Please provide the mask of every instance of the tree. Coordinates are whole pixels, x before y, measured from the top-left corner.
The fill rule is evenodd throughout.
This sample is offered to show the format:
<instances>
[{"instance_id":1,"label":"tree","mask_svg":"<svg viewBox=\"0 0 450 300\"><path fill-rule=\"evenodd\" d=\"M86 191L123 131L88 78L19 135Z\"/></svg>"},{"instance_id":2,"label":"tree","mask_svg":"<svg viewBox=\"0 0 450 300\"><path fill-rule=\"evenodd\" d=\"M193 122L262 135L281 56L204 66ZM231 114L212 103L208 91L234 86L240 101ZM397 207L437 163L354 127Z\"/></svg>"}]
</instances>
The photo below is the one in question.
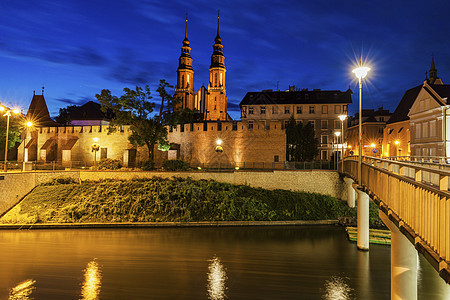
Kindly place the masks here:
<instances>
[{"instance_id":1,"label":"tree","mask_svg":"<svg viewBox=\"0 0 450 300\"><path fill-rule=\"evenodd\" d=\"M8 134L8 153L16 144L21 142L21 133L23 129L23 125L21 123L22 116L16 116L12 114L10 117L10 120ZM4 112L0 113L0 160L3 160L6 141L7 116L3 116Z\"/></svg>"},{"instance_id":2,"label":"tree","mask_svg":"<svg viewBox=\"0 0 450 300\"><path fill-rule=\"evenodd\" d=\"M114 117L111 121L108 129L110 133L115 132L118 126L129 125L132 133L129 137L130 144L138 146L147 146L150 160L154 161L154 149L156 144L168 149L167 132L166 125L174 125L177 120L177 113L175 109L176 103L176 99L167 92L166 88L174 88L164 80L160 80L160 83L157 89L158 94L161 99L159 113L154 113L155 103L151 101L153 97L151 95L150 89L147 84L143 89L137 85L135 89L123 88L124 94L119 97L111 95L109 90L103 89L100 94L96 94L96 97L102 106L102 111L106 113L109 109L113 113Z\"/></svg>"},{"instance_id":3,"label":"tree","mask_svg":"<svg viewBox=\"0 0 450 300\"><path fill-rule=\"evenodd\" d=\"M62 109L61 107L59 110L59 115L55 117L55 121L63 126L70 125L72 120L71 120L70 116L72 112L80 107L81 106L75 105L70 105Z\"/></svg>"},{"instance_id":4,"label":"tree","mask_svg":"<svg viewBox=\"0 0 450 300\"><path fill-rule=\"evenodd\" d=\"M292 161L309 161L314 159L314 158L319 152L318 148L319 142L315 135L313 126L308 122L305 126L301 123L297 124L295 120L292 116L286 129L287 147L286 153L287 155L287 160Z\"/></svg>"}]
</instances>

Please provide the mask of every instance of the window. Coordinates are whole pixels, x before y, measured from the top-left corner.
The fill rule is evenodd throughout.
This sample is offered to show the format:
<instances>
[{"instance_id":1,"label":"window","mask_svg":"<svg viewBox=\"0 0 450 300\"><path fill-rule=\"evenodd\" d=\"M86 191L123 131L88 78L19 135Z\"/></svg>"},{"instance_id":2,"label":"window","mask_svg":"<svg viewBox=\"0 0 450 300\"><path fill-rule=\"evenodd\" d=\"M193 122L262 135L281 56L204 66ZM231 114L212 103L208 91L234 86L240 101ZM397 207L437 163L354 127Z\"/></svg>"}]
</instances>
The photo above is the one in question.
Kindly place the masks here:
<instances>
[{"instance_id":1,"label":"window","mask_svg":"<svg viewBox=\"0 0 450 300\"><path fill-rule=\"evenodd\" d=\"M289 114L290 113L290 109L289 106L285 106L285 114Z\"/></svg>"},{"instance_id":2,"label":"window","mask_svg":"<svg viewBox=\"0 0 450 300\"><path fill-rule=\"evenodd\" d=\"M248 129L251 130L253 129L253 122L254 121L250 120L248 122Z\"/></svg>"},{"instance_id":3,"label":"window","mask_svg":"<svg viewBox=\"0 0 450 300\"><path fill-rule=\"evenodd\" d=\"M321 129L328 129L328 121L326 120L322 120L321 123Z\"/></svg>"},{"instance_id":4,"label":"window","mask_svg":"<svg viewBox=\"0 0 450 300\"><path fill-rule=\"evenodd\" d=\"M328 106L326 105L322 105L322 114L328 114Z\"/></svg>"},{"instance_id":5,"label":"window","mask_svg":"<svg viewBox=\"0 0 450 300\"><path fill-rule=\"evenodd\" d=\"M284 128L287 128L289 125L289 120L285 120L284 123Z\"/></svg>"},{"instance_id":6,"label":"window","mask_svg":"<svg viewBox=\"0 0 450 300\"><path fill-rule=\"evenodd\" d=\"M242 108L242 117L244 117L245 118L247 114L247 108L248 107L244 106Z\"/></svg>"},{"instance_id":7,"label":"window","mask_svg":"<svg viewBox=\"0 0 450 300\"><path fill-rule=\"evenodd\" d=\"M429 137L428 128L428 122L424 122L422 125L422 137L425 138Z\"/></svg>"},{"instance_id":8,"label":"window","mask_svg":"<svg viewBox=\"0 0 450 300\"><path fill-rule=\"evenodd\" d=\"M248 113L249 115L254 114L254 109L251 105L248 109Z\"/></svg>"},{"instance_id":9,"label":"window","mask_svg":"<svg viewBox=\"0 0 450 300\"><path fill-rule=\"evenodd\" d=\"M335 120L334 123L334 129L341 129L341 121Z\"/></svg>"},{"instance_id":10,"label":"window","mask_svg":"<svg viewBox=\"0 0 450 300\"><path fill-rule=\"evenodd\" d=\"M215 87L217 87L217 72L214 77L215 77Z\"/></svg>"},{"instance_id":11,"label":"window","mask_svg":"<svg viewBox=\"0 0 450 300\"><path fill-rule=\"evenodd\" d=\"M436 121L434 120L432 121L430 121L430 137L435 137L436 135ZM431 152L431 149L430 150Z\"/></svg>"},{"instance_id":12,"label":"window","mask_svg":"<svg viewBox=\"0 0 450 300\"><path fill-rule=\"evenodd\" d=\"M309 113L311 114L315 114L315 106L309 106Z\"/></svg>"},{"instance_id":13,"label":"window","mask_svg":"<svg viewBox=\"0 0 450 300\"><path fill-rule=\"evenodd\" d=\"M327 145L328 143L328 135L321 135L321 144L323 145Z\"/></svg>"},{"instance_id":14,"label":"window","mask_svg":"<svg viewBox=\"0 0 450 300\"><path fill-rule=\"evenodd\" d=\"M297 106L296 109L297 114L302 114L302 106Z\"/></svg>"},{"instance_id":15,"label":"window","mask_svg":"<svg viewBox=\"0 0 450 300\"><path fill-rule=\"evenodd\" d=\"M279 162L279 155L275 155L274 158L274 162Z\"/></svg>"},{"instance_id":16,"label":"window","mask_svg":"<svg viewBox=\"0 0 450 300\"><path fill-rule=\"evenodd\" d=\"M315 121L313 120L309 121L308 122L308 123L311 127L312 125L313 130L315 127Z\"/></svg>"},{"instance_id":17,"label":"window","mask_svg":"<svg viewBox=\"0 0 450 300\"><path fill-rule=\"evenodd\" d=\"M301 120L297 120L296 123L298 125L302 124L302 121Z\"/></svg>"},{"instance_id":18,"label":"window","mask_svg":"<svg viewBox=\"0 0 450 300\"><path fill-rule=\"evenodd\" d=\"M261 106L260 109L260 114L266 114L266 107L265 106Z\"/></svg>"},{"instance_id":19,"label":"window","mask_svg":"<svg viewBox=\"0 0 450 300\"><path fill-rule=\"evenodd\" d=\"M339 105L335 105L335 112L336 114L340 114L341 112L341 106Z\"/></svg>"},{"instance_id":20,"label":"window","mask_svg":"<svg viewBox=\"0 0 450 300\"><path fill-rule=\"evenodd\" d=\"M343 114L347 114L348 110L348 106L347 105L343 105Z\"/></svg>"},{"instance_id":21,"label":"window","mask_svg":"<svg viewBox=\"0 0 450 300\"><path fill-rule=\"evenodd\" d=\"M233 121L232 124L232 131L237 131L237 121Z\"/></svg>"},{"instance_id":22,"label":"window","mask_svg":"<svg viewBox=\"0 0 450 300\"><path fill-rule=\"evenodd\" d=\"M422 124L417 124L415 125L415 129L416 133L415 131L416 138L421 138L421 127L420 125Z\"/></svg>"},{"instance_id":23,"label":"window","mask_svg":"<svg viewBox=\"0 0 450 300\"><path fill-rule=\"evenodd\" d=\"M277 114L277 106L273 106L272 109L272 114Z\"/></svg>"}]
</instances>

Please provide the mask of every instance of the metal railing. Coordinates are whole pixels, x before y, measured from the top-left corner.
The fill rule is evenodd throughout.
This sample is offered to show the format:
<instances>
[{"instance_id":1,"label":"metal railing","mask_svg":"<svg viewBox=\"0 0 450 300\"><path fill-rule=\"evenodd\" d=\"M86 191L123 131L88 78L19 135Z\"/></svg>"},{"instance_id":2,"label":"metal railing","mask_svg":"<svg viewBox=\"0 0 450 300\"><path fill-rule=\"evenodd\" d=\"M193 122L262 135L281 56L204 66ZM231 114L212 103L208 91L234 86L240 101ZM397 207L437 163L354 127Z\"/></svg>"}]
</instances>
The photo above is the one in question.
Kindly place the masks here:
<instances>
[{"instance_id":1,"label":"metal railing","mask_svg":"<svg viewBox=\"0 0 450 300\"><path fill-rule=\"evenodd\" d=\"M450 261L450 198L449 187L450 171L413 164L409 161L363 157L361 185L367 189L369 193L380 201L380 208L395 216L403 227L408 228L413 232L416 246L423 243L437 257L438 271L449 267ZM358 172L358 157L347 157L344 162L344 172L356 179Z\"/></svg>"}]
</instances>

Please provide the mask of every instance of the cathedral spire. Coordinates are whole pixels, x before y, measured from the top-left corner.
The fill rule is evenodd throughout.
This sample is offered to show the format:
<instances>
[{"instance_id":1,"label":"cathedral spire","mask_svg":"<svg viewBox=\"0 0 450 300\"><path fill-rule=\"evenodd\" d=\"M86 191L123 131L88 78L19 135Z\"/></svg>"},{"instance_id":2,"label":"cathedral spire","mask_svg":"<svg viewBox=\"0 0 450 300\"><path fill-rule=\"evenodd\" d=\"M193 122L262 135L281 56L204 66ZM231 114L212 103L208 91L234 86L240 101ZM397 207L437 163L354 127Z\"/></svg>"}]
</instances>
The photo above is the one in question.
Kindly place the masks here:
<instances>
[{"instance_id":1,"label":"cathedral spire","mask_svg":"<svg viewBox=\"0 0 450 300\"><path fill-rule=\"evenodd\" d=\"M432 59L431 66L429 72L429 79L430 83L434 83L438 77L437 76L437 70L435 66L434 58L434 54L432 55Z\"/></svg>"},{"instance_id":2,"label":"cathedral spire","mask_svg":"<svg viewBox=\"0 0 450 300\"><path fill-rule=\"evenodd\" d=\"M217 34L215 39L215 43L217 44L221 44L221 38L219 32L219 25L220 21L219 23L220 17L220 12L218 9L217 22Z\"/></svg>"}]
</instances>

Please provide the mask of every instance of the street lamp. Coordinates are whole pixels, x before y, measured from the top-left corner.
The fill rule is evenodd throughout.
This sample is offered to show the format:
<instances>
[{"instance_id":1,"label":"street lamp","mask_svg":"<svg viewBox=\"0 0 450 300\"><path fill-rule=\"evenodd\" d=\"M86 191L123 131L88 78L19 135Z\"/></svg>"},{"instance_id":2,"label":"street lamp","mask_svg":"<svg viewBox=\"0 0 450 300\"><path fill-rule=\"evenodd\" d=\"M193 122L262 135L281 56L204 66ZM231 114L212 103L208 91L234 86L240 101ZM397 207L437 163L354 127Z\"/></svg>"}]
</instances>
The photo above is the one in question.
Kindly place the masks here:
<instances>
[{"instance_id":1,"label":"street lamp","mask_svg":"<svg viewBox=\"0 0 450 300\"><path fill-rule=\"evenodd\" d=\"M222 142L223 144L223 142L220 138L216 140L216 146L215 150L218 154L218 160L219 164L218 169L220 173L220 153L224 152L223 151Z\"/></svg>"},{"instance_id":2,"label":"street lamp","mask_svg":"<svg viewBox=\"0 0 450 300\"><path fill-rule=\"evenodd\" d=\"M4 166L4 172L7 172L7 155L8 151L9 125L10 116L13 114L18 115L20 114L20 110L16 109L12 110L9 110L2 106L0 106L0 113L2 113L4 114L2 115L7 117L6 137L5 147Z\"/></svg>"},{"instance_id":3,"label":"street lamp","mask_svg":"<svg viewBox=\"0 0 450 300\"><path fill-rule=\"evenodd\" d=\"M34 124L30 121L27 121L25 124L25 136L23 140L23 166L22 171L26 171L26 163L28 160L28 152L26 156L26 143L28 131L28 129L32 128ZM24 158L27 156L27 159Z\"/></svg>"},{"instance_id":4,"label":"street lamp","mask_svg":"<svg viewBox=\"0 0 450 300\"><path fill-rule=\"evenodd\" d=\"M96 154L99 149L100 149L100 145L98 143L99 139L97 137L93 138L93 140L94 142L91 147L92 151L93 153L94 151L94 171L97 167L95 166L97 165L96 162Z\"/></svg>"},{"instance_id":5,"label":"street lamp","mask_svg":"<svg viewBox=\"0 0 450 300\"><path fill-rule=\"evenodd\" d=\"M396 154L397 158L397 160L399 160L399 156L398 158L399 154L399 147L400 143L399 140L397 140L393 143L395 143L397 152Z\"/></svg>"},{"instance_id":6,"label":"street lamp","mask_svg":"<svg viewBox=\"0 0 450 300\"><path fill-rule=\"evenodd\" d=\"M336 169L338 169L339 155L339 137L341 134L341 132L340 131L337 131L333 134L335 134L337 138L336 139L337 145L337 149L336 154L337 152L336 159Z\"/></svg>"},{"instance_id":7,"label":"street lamp","mask_svg":"<svg viewBox=\"0 0 450 300\"><path fill-rule=\"evenodd\" d=\"M359 67L354 69L352 71L358 79L359 83L359 148L358 169L358 181L361 186L362 182L362 79L366 77L368 72L371 69L362 65L362 58L361 56Z\"/></svg>"},{"instance_id":8,"label":"street lamp","mask_svg":"<svg viewBox=\"0 0 450 300\"><path fill-rule=\"evenodd\" d=\"M342 135L341 139L342 149L342 174L344 170L343 166L344 162L344 160L343 162L344 154L344 140L345 136L344 131L344 120L346 120L347 116L348 115L340 115L338 116L341 121L341 129Z\"/></svg>"}]
</instances>

